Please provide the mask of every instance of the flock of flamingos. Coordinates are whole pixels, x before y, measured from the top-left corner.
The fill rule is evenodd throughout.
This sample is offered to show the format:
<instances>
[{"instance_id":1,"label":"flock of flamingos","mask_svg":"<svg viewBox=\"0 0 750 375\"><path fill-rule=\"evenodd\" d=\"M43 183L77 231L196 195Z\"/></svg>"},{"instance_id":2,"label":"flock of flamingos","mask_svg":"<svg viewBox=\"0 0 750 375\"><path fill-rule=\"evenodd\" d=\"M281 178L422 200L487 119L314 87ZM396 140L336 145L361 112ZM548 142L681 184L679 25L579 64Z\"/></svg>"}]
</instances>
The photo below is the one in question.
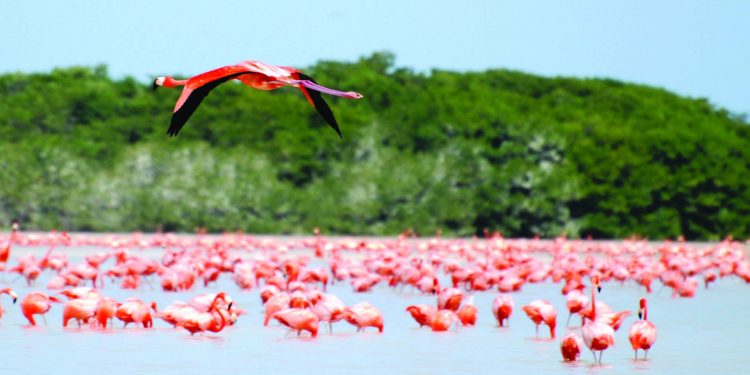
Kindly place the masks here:
<instances>
[{"instance_id":1,"label":"flock of flamingos","mask_svg":"<svg viewBox=\"0 0 750 375\"><path fill-rule=\"evenodd\" d=\"M241 290L257 289L264 304L263 326L274 320L303 336L317 338L321 322L332 332L334 323L345 321L361 330L371 327L383 333L385 321L377 307L365 301L348 306L336 295L325 292L329 283L349 283L355 292L367 292L380 283L400 291L406 288L436 296L436 304L403 306L417 324L435 331L443 331L476 324L478 309L469 293L499 291L491 310L501 328L508 322L515 309L512 293L520 291L526 283L555 282L566 297L567 324L575 313L582 319L582 330L567 334L559 340L561 355L564 361L577 361L585 345L593 354L595 363L601 363L602 353L614 344L615 334L632 311L615 311L598 297L607 282L634 282L642 286L644 294L651 293L654 280L672 291L674 297L692 297L701 281L706 288L719 277L738 277L750 283L750 264L744 257L745 245L731 239L700 247L677 241L655 245L644 241L602 242L565 240L509 240L496 235L481 239L413 239L405 236L389 239L328 239L319 235L283 241L240 234L177 236L168 234L104 236L70 235L63 232L30 235L15 231L0 238L0 270L17 274L31 286L43 271L53 272L45 291L33 291L20 298L20 311L31 326L37 324L35 317L49 313L55 304L61 304L63 327L74 321L79 326L85 324L94 329L108 329L116 320L152 328L155 318L192 333L219 332L245 314L226 292L198 295L188 302L176 302L163 308L133 297L120 302L104 295L105 281L133 291L157 278L163 291L189 291L196 282L208 286L224 275L231 278ZM657 328L648 318L647 299L632 301L638 315L627 334L637 360L640 349L645 359L657 336ZM537 337L540 325L548 326L550 339L556 339L557 308L545 300L536 300L520 308L536 326ZM91 252L79 263L70 263L65 250L68 246L93 246L107 251ZM21 253L26 246L49 247L42 259ZM20 297L9 287L1 290L15 301ZM18 251L16 264L8 264L10 252ZM146 257L161 248L161 260ZM0 319L5 313L0 305Z\"/></svg>"}]
</instances>

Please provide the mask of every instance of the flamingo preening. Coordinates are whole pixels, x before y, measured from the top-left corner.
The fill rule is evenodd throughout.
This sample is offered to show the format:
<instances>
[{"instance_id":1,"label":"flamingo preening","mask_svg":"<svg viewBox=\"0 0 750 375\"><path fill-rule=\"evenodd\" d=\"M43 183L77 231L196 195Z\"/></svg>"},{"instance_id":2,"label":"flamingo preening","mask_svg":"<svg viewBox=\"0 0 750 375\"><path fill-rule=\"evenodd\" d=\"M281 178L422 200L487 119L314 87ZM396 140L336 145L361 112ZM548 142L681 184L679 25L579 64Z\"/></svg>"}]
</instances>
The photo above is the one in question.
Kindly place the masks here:
<instances>
[{"instance_id":1,"label":"flamingo preening","mask_svg":"<svg viewBox=\"0 0 750 375\"><path fill-rule=\"evenodd\" d=\"M341 138L341 132L332 111L321 95L323 93L351 99L361 99L362 95L354 91L344 92L328 88L317 84L313 78L294 68L269 65L258 61L249 60L233 65L226 66L197 75L185 80L177 80L169 76L156 78L153 83L154 91L160 86L169 87L185 86L175 106L167 135L176 136L206 96L219 85L230 80L236 79L249 86L261 90L272 90L285 86L290 86L299 88L310 103Z\"/></svg>"}]
</instances>

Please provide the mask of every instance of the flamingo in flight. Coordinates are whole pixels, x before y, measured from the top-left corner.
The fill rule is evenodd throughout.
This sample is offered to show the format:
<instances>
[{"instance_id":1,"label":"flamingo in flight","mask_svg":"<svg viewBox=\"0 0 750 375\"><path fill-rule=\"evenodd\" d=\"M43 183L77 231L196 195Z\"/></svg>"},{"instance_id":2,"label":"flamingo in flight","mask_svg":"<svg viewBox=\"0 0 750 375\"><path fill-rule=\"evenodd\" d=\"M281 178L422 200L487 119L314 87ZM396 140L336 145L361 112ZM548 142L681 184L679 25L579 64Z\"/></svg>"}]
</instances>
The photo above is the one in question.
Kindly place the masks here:
<instances>
[{"instance_id":1,"label":"flamingo in flight","mask_svg":"<svg viewBox=\"0 0 750 375\"><path fill-rule=\"evenodd\" d=\"M269 65L258 61L249 60L233 65L229 65L194 76L186 80L177 80L168 76L155 78L152 86L155 91L159 86L170 87L185 86L175 106L167 135L176 136L206 96L219 85L230 80L236 79L249 86L261 90L272 90L285 86L290 86L299 88L310 103L328 124L342 138L341 132L332 111L321 95L323 93L351 99L361 99L362 95L354 91L344 92L328 88L317 84L313 78L294 68Z\"/></svg>"}]
</instances>

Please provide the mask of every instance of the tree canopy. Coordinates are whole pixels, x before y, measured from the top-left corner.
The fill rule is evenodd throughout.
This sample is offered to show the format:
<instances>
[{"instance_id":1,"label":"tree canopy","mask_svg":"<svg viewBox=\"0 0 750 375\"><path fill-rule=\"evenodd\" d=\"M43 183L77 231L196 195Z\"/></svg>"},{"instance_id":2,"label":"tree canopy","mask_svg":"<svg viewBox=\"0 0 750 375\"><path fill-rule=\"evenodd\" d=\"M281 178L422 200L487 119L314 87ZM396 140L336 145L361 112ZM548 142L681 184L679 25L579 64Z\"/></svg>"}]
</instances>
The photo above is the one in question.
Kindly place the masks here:
<instances>
[{"instance_id":1,"label":"tree canopy","mask_svg":"<svg viewBox=\"0 0 750 375\"><path fill-rule=\"evenodd\" d=\"M750 131L747 121L702 99L680 97L666 90L607 79L549 78L500 69L477 72L434 71L422 73L395 66L393 54L378 52L354 62L321 61L303 70L325 86L361 92L366 98L355 101L326 96L345 136L341 141L295 88L259 92L234 81L220 86L207 97L177 138L165 134L179 90L161 89L152 93L149 84L131 78L111 79L105 66L63 68L40 74L13 73L0 76L0 223L19 218L26 228L101 231L165 230L190 231L197 226L213 231L232 230L266 233L308 233L314 227L333 234L391 235L409 227L423 233L470 235L489 227L510 236L592 236L596 238L644 237L657 239L682 235L690 239L717 239L727 235L746 238L750 233Z\"/></svg>"}]
</instances>

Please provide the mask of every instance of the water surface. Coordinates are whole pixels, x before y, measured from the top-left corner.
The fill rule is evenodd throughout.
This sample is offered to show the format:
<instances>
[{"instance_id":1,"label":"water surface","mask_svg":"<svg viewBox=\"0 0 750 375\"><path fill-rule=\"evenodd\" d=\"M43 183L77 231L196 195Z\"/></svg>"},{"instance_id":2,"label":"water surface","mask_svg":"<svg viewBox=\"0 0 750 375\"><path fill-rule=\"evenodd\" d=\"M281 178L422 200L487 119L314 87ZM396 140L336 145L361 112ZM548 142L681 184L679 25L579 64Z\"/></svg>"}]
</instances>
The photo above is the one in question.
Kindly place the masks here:
<instances>
[{"instance_id":1,"label":"water surface","mask_svg":"<svg viewBox=\"0 0 750 375\"><path fill-rule=\"evenodd\" d=\"M491 313L492 300L499 293L492 291L473 294L480 313L477 326L444 333L434 333L417 325L404 309L409 304L434 303L435 298L407 290L400 293L381 284L370 293L353 293L348 283L338 283L328 288L348 305L367 300L382 310L385 321L384 334L369 330L363 334L345 322L336 323L332 336L322 325L317 339L299 338L278 325L262 326L262 307L257 289L243 292L223 273L218 284L205 288L198 284L189 292L168 293L145 285L139 290L121 290L117 284L108 283L102 292L119 300L136 297L165 306L176 300L186 301L196 294L222 290L231 294L237 306L249 311L236 324L217 334L192 337L184 330L172 328L161 320L155 320L155 329L125 328L117 320L115 329L102 332L87 328L62 328L62 305L54 305L47 317L48 326L28 327L18 305L13 305L7 296L0 297L5 313L0 323L0 341L3 346L0 364L0 374L165 374L305 373L336 374L468 374L498 373L521 374L670 374L747 373L750 366L750 313L750 286L736 278L723 279L711 285L709 290L699 289L694 299L672 298L669 291L648 295L633 283L606 283L598 297L616 310L631 309L634 313L616 334L616 346L603 354L604 366L594 366L590 351L583 353L581 362L572 365L561 362L558 341L534 339L534 326L519 307L535 299L548 299L558 310L558 338L566 333L565 323L567 312L559 283L526 284L521 292L513 294L516 306L508 328L498 328ZM638 298L649 297L649 317L658 327L658 338L646 361L633 361L633 352L627 340L627 331L634 321ZM5 274L0 284L13 287L21 298L31 290L44 290L51 273L47 270L31 288L13 274ZM19 256L29 251L42 255L46 248L14 247L9 265L14 265ZM71 263L80 261L91 248L66 249ZM162 252L146 249L145 253L158 258ZM580 320L574 316L571 323L579 326ZM158 289L158 278L150 281ZM112 266L109 260L101 269Z\"/></svg>"}]
</instances>

